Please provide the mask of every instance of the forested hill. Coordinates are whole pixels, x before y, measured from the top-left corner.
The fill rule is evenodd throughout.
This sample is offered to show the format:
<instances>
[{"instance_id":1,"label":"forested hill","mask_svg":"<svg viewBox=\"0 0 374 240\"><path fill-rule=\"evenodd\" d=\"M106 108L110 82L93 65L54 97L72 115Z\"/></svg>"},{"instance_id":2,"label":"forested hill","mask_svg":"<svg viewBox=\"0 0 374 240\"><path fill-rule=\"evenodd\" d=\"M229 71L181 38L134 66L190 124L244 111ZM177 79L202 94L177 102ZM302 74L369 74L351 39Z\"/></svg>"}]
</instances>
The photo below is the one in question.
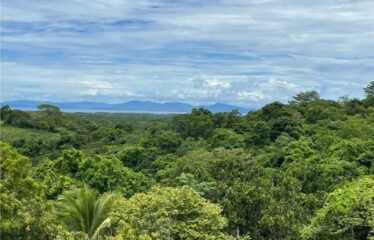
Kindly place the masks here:
<instances>
[{"instance_id":1,"label":"forested hill","mask_svg":"<svg viewBox=\"0 0 374 240\"><path fill-rule=\"evenodd\" d=\"M170 239L338 239L374 239L374 213L374 82L366 90L365 99L354 99L342 98L338 101L321 99L315 91L299 93L289 104L273 102L256 111L243 115L237 111L213 113L204 108L194 109L191 113L174 115L87 113L74 114L61 112L58 107L46 104L39 106L39 111L27 112L5 106L1 107L1 218L0 227L2 239L125 239L129 240Z\"/></svg>"}]
</instances>

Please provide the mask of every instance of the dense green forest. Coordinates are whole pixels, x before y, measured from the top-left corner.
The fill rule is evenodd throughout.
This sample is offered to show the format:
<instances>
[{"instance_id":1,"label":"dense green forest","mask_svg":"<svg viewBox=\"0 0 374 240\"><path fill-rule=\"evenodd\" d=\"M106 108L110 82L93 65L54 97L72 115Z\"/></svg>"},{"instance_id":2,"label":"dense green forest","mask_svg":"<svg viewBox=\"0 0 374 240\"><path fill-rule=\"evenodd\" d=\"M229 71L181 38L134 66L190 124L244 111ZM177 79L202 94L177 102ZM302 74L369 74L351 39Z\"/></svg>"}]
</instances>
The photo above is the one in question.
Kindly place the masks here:
<instances>
[{"instance_id":1,"label":"dense green forest","mask_svg":"<svg viewBox=\"0 0 374 240\"><path fill-rule=\"evenodd\" d=\"M214 114L205 109L195 109L189 114L168 115L104 113L64 113L59 108L46 104L40 105L38 111L29 112L13 109L8 106L1 107L1 239L93 239L130 240L215 239L374 239L374 82L365 88L365 99L350 99L344 96L337 101L321 99L316 91L303 92L297 95L287 104L273 102L256 111L243 115L236 111Z\"/></svg>"}]
</instances>

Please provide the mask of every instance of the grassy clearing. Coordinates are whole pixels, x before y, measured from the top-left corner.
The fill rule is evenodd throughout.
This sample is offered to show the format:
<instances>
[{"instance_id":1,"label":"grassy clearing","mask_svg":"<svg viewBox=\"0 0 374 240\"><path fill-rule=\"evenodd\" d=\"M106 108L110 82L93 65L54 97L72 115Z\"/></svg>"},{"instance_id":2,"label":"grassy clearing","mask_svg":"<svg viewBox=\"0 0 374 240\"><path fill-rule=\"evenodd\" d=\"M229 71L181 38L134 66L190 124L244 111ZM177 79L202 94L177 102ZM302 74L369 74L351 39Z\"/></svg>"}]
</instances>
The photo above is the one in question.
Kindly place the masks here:
<instances>
[{"instance_id":1,"label":"grassy clearing","mask_svg":"<svg viewBox=\"0 0 374 240\"><path fill-rule=\"evenodd\" d=\"M24 139L24 140L29 139L35 140L35 141L39 140L56 141L60 138L60 134L56 133L52 133L40 130L21 128L19 128L3 124L1 124L0 127L0 137L1 141L11 143L17 140Z\"/></svg>"}]
</instances>

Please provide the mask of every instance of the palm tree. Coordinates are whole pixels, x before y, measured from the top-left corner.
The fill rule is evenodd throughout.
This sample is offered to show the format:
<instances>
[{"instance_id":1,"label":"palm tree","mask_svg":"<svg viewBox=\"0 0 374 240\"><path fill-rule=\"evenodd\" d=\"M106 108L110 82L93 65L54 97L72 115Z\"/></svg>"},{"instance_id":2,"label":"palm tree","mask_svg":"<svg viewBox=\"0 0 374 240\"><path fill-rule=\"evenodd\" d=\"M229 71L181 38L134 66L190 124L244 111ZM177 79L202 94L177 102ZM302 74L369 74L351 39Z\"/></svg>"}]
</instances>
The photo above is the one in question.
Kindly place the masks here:
<instances>
[{"instance_id":1,"label":"palm tree","mask_svg":"<svg viewBox=\"0 0 374 240\"><path fill-rule=\"evenodd\" d=\"M59 199L64 213L65 219L64 219L67 225L71 230L80 231L86 234L86 239L91 240L97 240L100 233L103 229L110 226L110 219L108 216L113 197L113 194L105 194L100 196L97 192L93 190L86 186L82 188L77 190L64 193Z\"/></svg>"}]
</instances>

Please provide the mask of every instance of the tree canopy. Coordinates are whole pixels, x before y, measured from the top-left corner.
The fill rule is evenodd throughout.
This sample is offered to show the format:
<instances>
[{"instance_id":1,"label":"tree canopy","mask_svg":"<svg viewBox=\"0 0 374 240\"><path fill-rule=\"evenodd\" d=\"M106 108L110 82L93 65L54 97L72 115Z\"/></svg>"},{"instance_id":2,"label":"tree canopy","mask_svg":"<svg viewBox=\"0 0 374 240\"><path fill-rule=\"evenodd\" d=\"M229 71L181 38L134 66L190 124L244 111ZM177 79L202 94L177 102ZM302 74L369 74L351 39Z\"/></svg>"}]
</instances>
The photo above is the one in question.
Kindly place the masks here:
<instances>
[{"instance_id":1,"label":"tree canopy","mask_svg":"<svg viewBox=\"0 0 374 240\"><path fill-rule=\"evenodd\" d=\"M372 83L365 89L367 96L363 99L342 98L337 101L324 99L314 90L297 94L289 103L273 102L243 116L237 111L214 113L202 108L183 114L87 113L67 113L47 104L40 106L39 111L24 111L3 106L0 111L1 122L0 165L1 169L0 198L1 209L0 222L1 239L11 240L16 239L91 239L95 240L218 239L244 240L253 239L352 239L359 240L374 239L373 225L374 147L374 98L371 93Z\"/></svg>"}]
</instances>

